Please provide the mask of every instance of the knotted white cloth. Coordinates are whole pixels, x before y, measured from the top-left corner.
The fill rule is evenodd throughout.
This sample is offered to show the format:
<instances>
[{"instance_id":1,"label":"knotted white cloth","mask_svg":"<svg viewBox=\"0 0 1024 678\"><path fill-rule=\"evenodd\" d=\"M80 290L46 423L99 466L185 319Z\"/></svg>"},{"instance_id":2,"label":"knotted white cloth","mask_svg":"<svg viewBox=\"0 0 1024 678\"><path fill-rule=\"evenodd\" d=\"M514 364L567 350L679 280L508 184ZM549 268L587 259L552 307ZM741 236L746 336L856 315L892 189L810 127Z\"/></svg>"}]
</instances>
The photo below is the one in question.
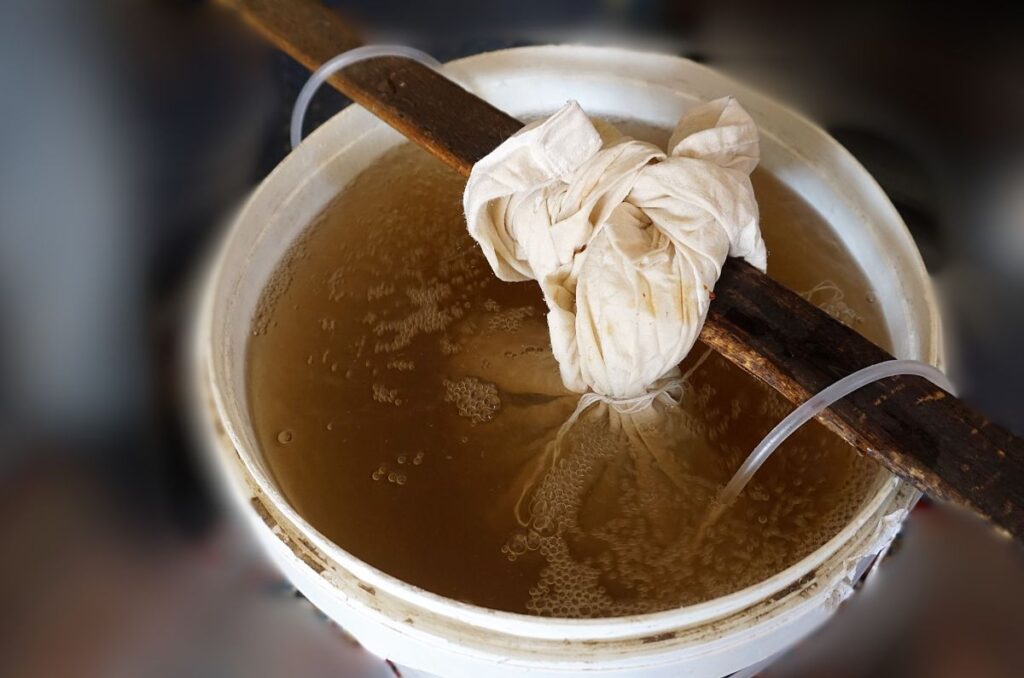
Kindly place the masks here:
<instances>
[{"instance_id":1,"label":"knotted white cloth","mask_svg":"<svg viewBox=\"0 0 1024 678\"><path fill-rule=\"evenodd\" d=\"M652 144L625 137L609 126L595 127L577 103L571 102L548 119L526 126L474 166L463 198L470 235L478 242L497 276L506 281L538 280L549 310L547 318L552 347L565 387L578 393L591 391L612 400L642 397L653 385L678 375L677 367L695 342L708 310L710 295L727 255L742 257L764 271L767 255L758 224L758 211L749 176L759 160L758 134L752 119L733 98L722 98L694 108L680 119L665 151Z\"/></svg>"}]
</instances>

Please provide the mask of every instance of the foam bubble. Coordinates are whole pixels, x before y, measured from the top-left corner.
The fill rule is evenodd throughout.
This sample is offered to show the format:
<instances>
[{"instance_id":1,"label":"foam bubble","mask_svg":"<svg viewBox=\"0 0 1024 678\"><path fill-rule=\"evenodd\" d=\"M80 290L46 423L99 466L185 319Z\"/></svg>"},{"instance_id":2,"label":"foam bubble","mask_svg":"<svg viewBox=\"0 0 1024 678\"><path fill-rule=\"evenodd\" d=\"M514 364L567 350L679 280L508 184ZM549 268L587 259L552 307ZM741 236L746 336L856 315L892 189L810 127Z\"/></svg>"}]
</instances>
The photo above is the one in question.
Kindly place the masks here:
<instances>
[{"instance_id":1,"label":"foam bubble","mask_svg":"<svg viewBox=\"0 0 1024 678\"><path fill-rule=\"evenodd\" d=\"M519 329L524 319L533 317L537 314L537 310L531 306L524 306L497 312L488 319L487 327L490 332L497 332L501 331L513 333Z\"/></svg>"}]
</instances>

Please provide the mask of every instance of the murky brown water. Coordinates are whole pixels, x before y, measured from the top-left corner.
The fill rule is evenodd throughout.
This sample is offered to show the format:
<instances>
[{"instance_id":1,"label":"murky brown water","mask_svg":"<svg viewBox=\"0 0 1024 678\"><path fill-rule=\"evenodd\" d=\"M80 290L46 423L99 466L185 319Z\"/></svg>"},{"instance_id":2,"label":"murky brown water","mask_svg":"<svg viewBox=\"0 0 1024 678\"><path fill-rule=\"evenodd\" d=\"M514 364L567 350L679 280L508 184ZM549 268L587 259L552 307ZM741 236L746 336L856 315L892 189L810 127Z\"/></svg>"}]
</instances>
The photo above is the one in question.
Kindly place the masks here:
<instances>
[{"instance_id":1,"label":"murky brown water","mask_svg":"<svg viewBox=\"0 0 1024 678\"><path fill-rule=\"evenodd\" d=\"M745 587L799 560L841 529L879 478L877 470L816 424L807 425L771 458L731 510L698 541L695 534L716 488L725 483L756 443L791 408L782 399L699 344L684 363L684 371L705 358L691 374L680 408L659 405L642 416L624 417L599 404L563 428L579 397L564 391L548 345L543 305L537 284L498 282L466 232L461 209L462 179L414 147L403 145L391 151L354 181L312 226L267 287L248 350L249 401L262 450L287 497L316 528L351 553L390 574L445 596L503 610L560 616L604 616L664 609L705 600ZM879 310L870 297L866 279L814 210L768 174L759 170L754 177L769 254L769 273L881 344L888 343Z\"/></svg>"}]
</instances>

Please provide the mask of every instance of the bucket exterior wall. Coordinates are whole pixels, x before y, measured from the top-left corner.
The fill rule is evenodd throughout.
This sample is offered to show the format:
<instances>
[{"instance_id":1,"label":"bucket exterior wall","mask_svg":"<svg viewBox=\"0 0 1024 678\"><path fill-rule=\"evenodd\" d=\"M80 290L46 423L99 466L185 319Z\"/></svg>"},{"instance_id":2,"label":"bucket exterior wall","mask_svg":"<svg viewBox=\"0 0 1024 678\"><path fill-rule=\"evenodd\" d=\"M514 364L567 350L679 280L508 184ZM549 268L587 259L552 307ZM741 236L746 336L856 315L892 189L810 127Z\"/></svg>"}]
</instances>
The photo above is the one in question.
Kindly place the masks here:
<instances>
[{"instance_id":1,"label":"bucket exterior wall","mask_svg":"<svg viewBox=\"0 0 1024 678\"><path fill-rule=\"evenodd\" d=\"M249 422L244 383L244 359L251 318L264 285L290 244L356 175L402 138L359 107L351 106L314 132L260 185L234 221L210 267L198 304L193 345L194 388L199 426L218 478L273 560L304 595L373 652L409 669L409 675L477 676L723 676L761 662L785 649L818 627L852 591L852 584L892 539L918 494L895 478L886 478L847 527L807 558L758 585L700 605L652 614L604 620L552 620L492 611L446 599L404 583L360 561L318 533L286 501L264 463ZM735 95L759 125L762 137L762 165L815 206L871 278L898 356L942 364L940 319L927 273L906 227L878 185L848 153L812 123L767 98L703 66L679 58L612 49L552 46L514 49L474 56L448 65L449 73L495 105L523 119L551 112L572 97L592 114L670 128L688 106L723 95Z\"/></svg>"}]
</instances>

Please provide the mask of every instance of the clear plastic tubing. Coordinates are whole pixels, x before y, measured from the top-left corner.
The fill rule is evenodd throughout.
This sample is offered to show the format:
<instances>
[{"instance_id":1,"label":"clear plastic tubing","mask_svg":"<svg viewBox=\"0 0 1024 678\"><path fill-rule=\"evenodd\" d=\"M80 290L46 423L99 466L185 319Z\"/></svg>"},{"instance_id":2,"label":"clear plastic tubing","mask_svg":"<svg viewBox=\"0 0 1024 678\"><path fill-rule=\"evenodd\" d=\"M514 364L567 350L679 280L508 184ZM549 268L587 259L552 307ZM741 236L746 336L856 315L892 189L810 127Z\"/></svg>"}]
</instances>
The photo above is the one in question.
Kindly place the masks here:
<instances>
[{"instance_id":1,"label":"clear plastic tubing","mask_svg":"<svg viewBox=\"0 0 1024 678\"><path fill-rule=\"evenodd\" d=\"M779 445L805 423L839 400L869 383L895 376L907 375L923 377L944 390L954 393L952 385L941 371L928 364L912 360L892 360L875 364L853 373L824 389L804 402L779 423L756 447L718 496L716 513L720 513L732 503Z\"/></svg>"},{"instance_id":2,"label":"clear plastic tubing","mask_svg":"<svg viewBox=\"0 0 1024 678\"><path fill-rule=\"evenodd\" d=\"M293 149L299 144L302 138L302 129L306 111L312 98L323 82L340 70L355 63L377 57L401 57L422 63L436 70L441 69L441 64L429 54L408 46L396 45L368 45L349 50L334 57L326 62L314 72L304 85L295 102L291 119L290 133L291 145Z\"/></svg>"}]
</instances>

